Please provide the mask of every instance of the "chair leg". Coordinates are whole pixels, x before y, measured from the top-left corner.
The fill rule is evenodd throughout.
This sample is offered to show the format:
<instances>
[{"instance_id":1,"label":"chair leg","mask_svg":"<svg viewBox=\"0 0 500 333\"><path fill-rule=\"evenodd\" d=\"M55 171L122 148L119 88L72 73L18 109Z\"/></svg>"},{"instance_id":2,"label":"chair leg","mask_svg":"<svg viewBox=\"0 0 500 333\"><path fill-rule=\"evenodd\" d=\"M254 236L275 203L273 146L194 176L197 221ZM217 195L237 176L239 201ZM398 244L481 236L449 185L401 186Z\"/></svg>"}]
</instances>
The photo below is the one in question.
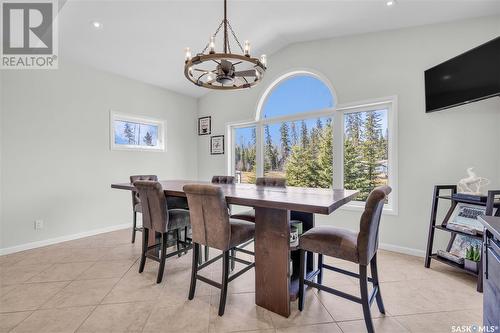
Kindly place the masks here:
<instances>
[{"instance_id":1,"label":"chair leg","mask_svg":"<svg viewBox=\"0 0 500 333\"><path fill-rule=\"evenodd\" d=\"M365 323L368 333L373 333L374 329L372 320L371 316L368 291L368 287L367 266L365 265L360 265L359 270L360 280L359 278L360 286L360 291L363 311Z\"/></svg>"},{"instance_id":2,"label":"chair leg","mask_svg":"<svg viewBox=\"0 0 500 333\"><path fill-rule=\"evenodd\" d=\"M161 240L160 244L161 248L160 257L160 262L157 279L157 283L161 283L163 276L166 258L167 240L167 233L162 233L161 236Z\"/></svg>"},{"instance_id":3,"label":"chair leg","mask_svg":"<svg viewBox=\"0 0 500 333\"><path fill-rule=\"evenodd\" d=\"M149 234L149 230L148 229L144 229L142 233L142 248L140 264L139 269L139 273L142 273L144 269L146 260L146 256L148 249Z\"/></svg>"},{"instance_id":4,"label":"chair leg","mask_svg":"<svg viewBox=\"0 0 500 333\"><path fill-rule=\"evenodd\" d=\"M381 293L378 276L377 259L377 254L375 254L372 259L370 263L371 270L371 274L373 281L373 286L378 288L378 290L376 296L376 300L380 313L385 314L385 309L382 298Z\"/></svg>"},{"instance_id":5,"label":"chair leg","mask_svg":"<svg viewBox=\"0 0 500 333\"><path fill-rule=\"evenodd\" d=\"M323 254L318 254L318 266L319 272L317 276L317 282L318 284L322 284L323 272Z\"/></svg>"},{"instance_id":6,"label":"chair leg","mask_svg":"<svg viewBox=\"0 0 500 333\"><path fill-rule=\"evenodd\" d=\"M196 287L197 275L198 265L199 259L200 245L196 243L193 243L193 249L192 254L193 252L192 261L192 265L191 280L189 294L188 299L191 300L194 298L195 291Z\"/></svg>"},{"instance_id":7,"label":"chair leg","mask_svg":"<svg viewBox=\"0 0 500 333\"><path fill-rule=\"evenodd\" d=\"M234 271L235 267L235 260L231 258L230 261L230 267L231 271ZM236 255L236 251L233 249L231 249L230 252L231 257L235 257Z\"/></svg>"},{"instance_id":8,"label":"chair leg","mask_svg":"<svg viewBox=\"0 0 500 333\"><path fill-rule=\"evenodd\" d=\"M188 239L188 229L187 225L184 229L184 242L187 243ZM188 252L187 246L185 246L186 250L185 250L184 254L187 254Z\"/></svg>"},{"instance_id":9,"label":"chair leg","mask_svg":"<svg viewBox=\"0 0 500 333\"><path fill-rule=\"evenodd\" d=\"M207 246L205 246L204 253L205 261L208 261L209 257L209 247Z\"/></svg>"},{"instance_id":10,"label":"chair leg","mask_svg":"<svg viewBox=\"0 0 500 333\"><path fill-rule=\"evenodd\" d=\"M304 306L305 296L305 287L304 280L306 272L305 267L305 251L301 249L299 251L299 262L300 260L299 269L299 284L298 303L298 307L299 311L302 311Z\"/></svg>"},{"instance_id":11,"label":"chair leg","mask_svg":"<svg viewBox=\"0 0 500 333\"><path fill-rule=\"evenodd\" d=\"M228 281L230 264L229 261L229 251L224 251L223 258L222 277L221 288L221 292L219 304L219 308L218 315L221 316L224 314L227 294Z\"/></svg>"},{"instance_id":12,"label":"chair leg","mask_svg":"<svg viewBox=\"0 0 500 333\"><path fill-rule=\"evenodd\" d=\"M181 248L181 242L180 244L181 236L181 231L180 229L176 229L176 248L178 252ZM182 254L180 251L178 254L178 257L181 257L182 255Z\"/></svg>"},{"instance_id":13,"label":"chair leg","mask_svg":"<svg viewBox=\"0 0 500 333\"><path fill-rule=\"evenodd\" d=\"M133 214L133 222L132 235L132 239L131 243L135 243L136 231L137 225L136 227L137 221L137 213L134 209Z\"/></svg>"}]
</instances>

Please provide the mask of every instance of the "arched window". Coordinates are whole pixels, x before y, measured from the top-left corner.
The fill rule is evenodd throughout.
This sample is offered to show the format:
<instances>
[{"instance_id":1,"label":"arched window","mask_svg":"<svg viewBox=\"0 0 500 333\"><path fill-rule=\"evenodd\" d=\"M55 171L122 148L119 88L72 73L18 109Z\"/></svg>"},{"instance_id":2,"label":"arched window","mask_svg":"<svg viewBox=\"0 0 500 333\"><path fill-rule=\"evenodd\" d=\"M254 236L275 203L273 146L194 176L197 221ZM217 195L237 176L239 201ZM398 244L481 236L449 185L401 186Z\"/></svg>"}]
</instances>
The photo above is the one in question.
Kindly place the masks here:
<instances>
[{"instance_id":1,"label":"arched window","mask_svg":"<svg viewBox=\"0 0 500 333\"><path fill-rule=\"evenodd\" d=\"M392 143L395 133L389 133L393 123L395 99L391 98L380 99L342 107L337 105L336 95L328 81L314 72L298 71L281 76L268 87L258 103L255 122L233 125L229 125L228 132L231 145L229 165L230 173L236 176L238 182L253 183L258 176L286 177L288 186L329 188L334 187L360 190L359 200L364 201L372 189L378 185L389 184L394 188L396 180L394 157L395 152L391 151Z\"/></svg>"},{"instance_id":2,"label":"arched window","mask_svg":"<svg viewBox=\"0 0 500 333\"><path fill-rule=\"evenodd\" d=\"M318 111L330 109L334 107L334 96L330 88L319 78L306 73L301 73L291 76L289 76L284 79L279 79L275 85L274 84L264 97L264 101L261 112L261 118L267 118L280 117L293 115L305 112Z\"/></svg>"}]
</instances>

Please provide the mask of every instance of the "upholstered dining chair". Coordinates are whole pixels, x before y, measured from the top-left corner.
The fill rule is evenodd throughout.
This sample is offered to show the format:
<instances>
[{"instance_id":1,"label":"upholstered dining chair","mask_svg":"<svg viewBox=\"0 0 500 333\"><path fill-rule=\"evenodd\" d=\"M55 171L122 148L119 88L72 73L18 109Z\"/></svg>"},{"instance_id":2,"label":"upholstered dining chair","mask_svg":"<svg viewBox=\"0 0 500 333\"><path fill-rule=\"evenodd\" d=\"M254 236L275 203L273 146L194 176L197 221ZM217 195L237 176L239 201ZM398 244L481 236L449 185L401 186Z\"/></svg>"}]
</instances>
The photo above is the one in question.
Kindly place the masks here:
<instances>
[{"instance_id":1,"label":"upholstered dining chair","mask_svg":"<svg viewBox=\"0 0 500 333\"><path fill-rule=\"evenodd\" d=\"M137 213L142 213L141 201L139 197L139 193L136 191L132 191L132 196L133 218L132 239L132 243L135 243L136 233L137 231L141 231L144 229L141 227L137 227ZM158 181L158 177L155 175L131 175L130 178L130 183L134 184L133 183L138 180L145 180Z\"/></svg>"},{"instance_id":2,"label":"upholstered dining chair","mask_svg":"<svg viewBox=\"0 0 500 333\"><path fill-rule=\"evenodd\" d=\"M235 184L235 177L231 176L226 176L214 175L211 180L212 184ZM204 256L206 262L209 258L209 247L205 245L204 250ZM202 260L202 256L200 254L199 259L201 265ZM230 205L227 206L230 212L231 208ZM232 260L232 264L231 267L234 268L234 264Z\"/></svg>"},{"instance_id":3,"label":"upholstered dining chair","mask_svg":"<svg viewBox=\"0 0 500 333\"><path fill-rule=\"evenodd\" d=\"M385 315L385 310L380 289L377 266L377 257L379 226L384 203L391 190L390 186L382 186L374 189L370 194L366 202L364 211L360 220L360 228L358 232L331 226L320 226L310 229L301 236L299 241L300 255L299 301L298 308L302 311L305 299L305 285L351 300L362 305L365 323L369 333L374 332L370 309L372 303L375 298L380 312ZM361 297L357 297L329 287L322 285L323 269L324 268L353 277L359 278ZM359 274L328 265L323 263L323 255L334 257L355 263L359 265ZM306 276L305 263L305 251L318 253L318 270ZM373 290L369 296L368 292L368 282L373 282ZM368 278L367 269L369 264L372 276ZM317 284L312 280L317 274Z\"/></svg>"},{"instance_id":4,"label":"upholstered dining chair","mask_svg":"<svg viewBox=\"0 0 500 333\"><path fill-rule=\"evenodd\" d=\"M190 225L189 211L184 209L169 209L163 189L160 183L156 181L146 180L136 180L133 184L139 193L141 200L143 219L143 228L142 249L139 269L139 273L143 272L145 264L147 258L160 262L157 279L157 284L162 281L165 264L167 258L184 252L191 248L191 244L178 239L178 230L183 229ZM167 254L166 251L168 244L168 237L170 233L178 244L182 242L183 248L171 253ZM148 246L150 229L160 235L160 243L152 246ZM159 256L155 255L158 251L159 247Z\"/></svg>"},{"instance_id":5,"label":"upholstered dining chair","mask_svg":"<svg viewBox=\"0 0 500 333\"><path fill-rule=\"evenodd\" d=\"M196 281L199 280L221 289L218 316L224 315L228 283L255 266L254 262L251 262L231 256L229 252L233 249L253 256L253 252L237 248L237 246L254 238L255 230L255 224L246 221L234 219L229 217L226 200L222 190L219 186L209 185L190 184L183 187L187 197L190 208L189 212L191 218L193 250L191 283L188 297L191 301L194 297L196 286ZM220 283L209 279L199 274L200 270L215 262L222 258L222 282ZM221 250L223 253L199 265L200 245L203 245ZM246 265L246 267L229 277L229 266L230 258Z\"/></svg>"},{"instance_id":6,"label":"upholstered dining chair","mask_svg":"<svg viewBox=\"0 0 500 333\"><path fill-rule=\"evenodd\" d=\"M223 176L215 175L214 177L213 175L211 182L214 184L235 184L235 177L233 176Z\"/></svg>"}]
</instances>

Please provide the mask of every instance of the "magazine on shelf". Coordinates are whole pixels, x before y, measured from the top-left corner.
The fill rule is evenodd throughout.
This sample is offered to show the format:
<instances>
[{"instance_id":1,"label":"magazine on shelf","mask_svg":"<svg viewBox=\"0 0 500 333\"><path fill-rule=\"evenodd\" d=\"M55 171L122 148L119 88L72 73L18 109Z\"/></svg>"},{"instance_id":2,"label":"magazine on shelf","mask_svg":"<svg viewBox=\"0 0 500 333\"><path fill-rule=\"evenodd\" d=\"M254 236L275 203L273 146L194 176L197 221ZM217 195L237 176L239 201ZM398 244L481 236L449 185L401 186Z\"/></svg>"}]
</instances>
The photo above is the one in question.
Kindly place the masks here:
<instances>
[{"instance_id":1,"label":"magazine on shelf","mask_svg":"<svg viewBox=\"0 0 500 333\"><path fill-rule=\"evenodd\" d=\"M455 230L463 231L463 228L469 229L479 233L483 233L483 225L478 221L478 217L486 214L486 207L472 204L458 203L450 219L446 225L448 229Z\"/></svg>"},{"instance_id":2,"label":"magazine on shelf","mask_svg":"<svg viewBox=\"0 0 500 333\"><path fill-rule=\"evenodd\" d=\"M456 235L456 236L449 251L449 253L450 253L460 258L465 258L465 253L466 249L472 246L473 247L477 247L481 248L482 244L482 240L470 236L462 235Z\"/></svg>"}]
</instances>

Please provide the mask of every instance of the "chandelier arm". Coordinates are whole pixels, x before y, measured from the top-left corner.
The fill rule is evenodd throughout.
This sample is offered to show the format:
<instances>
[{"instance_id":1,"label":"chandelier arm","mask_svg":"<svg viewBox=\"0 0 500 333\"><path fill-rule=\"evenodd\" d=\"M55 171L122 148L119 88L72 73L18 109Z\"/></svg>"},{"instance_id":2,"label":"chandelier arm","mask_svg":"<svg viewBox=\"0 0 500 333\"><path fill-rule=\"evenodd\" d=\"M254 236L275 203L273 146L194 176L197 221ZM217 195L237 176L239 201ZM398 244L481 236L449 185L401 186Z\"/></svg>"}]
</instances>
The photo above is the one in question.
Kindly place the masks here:
<instances>
[{"instance_id":1,"label":"chandelier arm","mask_svg":"<svg viewBox=\"0 0 500 333\"><path fill-rule=\"evenodd\" d=\"M215 32L212 36L215 38L219 32L224 23L224 21L221 21L221 22ZM205 52L208 48L210 44L210 41L209 44L208 42L202 51L201 54L204 54Z\"/></svg>"},{"instance_id":2,"label":"chandelier arm","mask_svg":"<svg viewBox=\"0 0 500 333\"><path fill-rule=\"evenodd\" d=\"M229 21L228 20L228 25L234 39L242 52L243 54L244 52L244 50L233 29Z\"/></svg>"}]
</instances>

